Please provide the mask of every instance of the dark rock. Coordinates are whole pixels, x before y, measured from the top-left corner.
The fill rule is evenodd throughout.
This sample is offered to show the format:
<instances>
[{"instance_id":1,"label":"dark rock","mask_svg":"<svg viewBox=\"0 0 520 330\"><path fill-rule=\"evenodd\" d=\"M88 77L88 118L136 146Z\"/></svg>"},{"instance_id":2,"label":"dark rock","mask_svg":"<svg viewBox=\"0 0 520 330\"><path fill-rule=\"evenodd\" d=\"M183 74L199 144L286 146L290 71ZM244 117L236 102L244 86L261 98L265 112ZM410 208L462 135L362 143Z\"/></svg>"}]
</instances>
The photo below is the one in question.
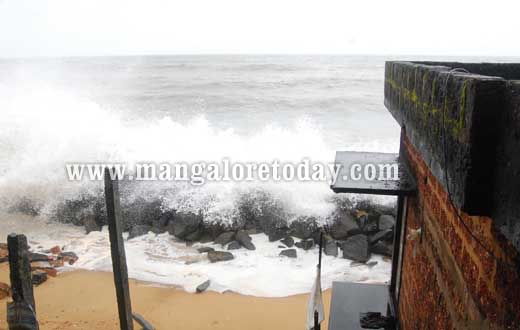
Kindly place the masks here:
<instances>
[{"instance_id":1,"label":"dark rock","mask_svg":"<svg viewBox=\"0 0 520 330\"><path fill-rule=\"evenodd\" d=\"M58 255L58 259L67 262L71 265L75 263L78 259L78 257L74 252L68 251L66 252L62 252Z\"/></svg>"},{"instance_id":2,"label":"dark rock","mask_svg":"<svg viewBox=\"0 0 520 330\"><path fill-rule=\"evenodd\" d=\"M332 225L330 228L330 232L331 236L335 239L344 239L350 236L355 235L361 233L361 230L356 221L350 214L343 213L336 216Z\"/></svg>"},{"instance_id":3,"label":"dark rock","mask_svg":"<svg viewBox=\"0 0 520 330\"><path fill-rule=\"evenodd\" d=\"M278 248L281 248L286 249L288 247L284 245L278 245Z\"/></svg>"},{"instance_id":4,"label":"dark rock","mask_svg":"<svg viewBox=\"0 0 520 330\"><path fill-rule=\"evenodd\" d=\"M83 218L83 225L85 228L87 234L88 234L93 231L101 231L101 227L96 221L93 215L88 215Z\"/></svg>"},{"instance_id":5,"label":"dark rock","mask_svg":"<svg viewBox=\"0 0 520 330\"><path fill-rule=\"evenodd\" d=\"M227 247L227 250L236 250L241 248L241 244L237 241L232 241L234 242L229 243Z\"/></svg>"},{"instance_id":6,"label":"dark rock","mask_svg":"<svg viewBox=\"0 0 520 330\"><path fill-rule=\"evenodd\" d=\"M36 270L32 272L32 283L37 286L43 283L47 280L48 277L46 271Z\"/></svg>"},{"instance_id":7,"label":"dark rock","mask_svg":"<svg viewBox=\"0 0 520 330\"><path fill-rule=\"evenodd\" d=\"M333 240L325 240L324 245L324 254L327 255L337 257L338 255L338 248L337 243Z\"/></svg>"},{"instance_id":8,"label":"dark rock","mask_svg":"<svg viewBox=\"0 0 520 330\"><path fill-rule=\"evenodd\" d=\"M221 244L222 246L226 245L232 241L234 240L235 234L234 232L224 232L217 237L214 242L217 244Z\"/></svg>"},{"instance_id":9,"label":"dark rock","mask_svg":"<svg viewBox=\"0 0 520 330\"><path fill-rule=\"evenodd\" d=\"M313 217L300 217L289 224L289 229L290 235L302 239L307 239L313 237L313 235L318 229L317 220Z\"/></svg>"},{"instance_id":10,"label":"dark rock","mask_svg":"<svg viewBox=\"0 0 520 330\"><path fill-rule=\"evenodd\" d=\"M288 236L286 237L279 242L283 243L283 244L288 247L292 247L294 244L294 239L290 236Z\"/></svg>"},{"instance_id":11,"label":"dark rock","mask_svg":"<svg viewBox=\"0 0 520 330\"><path fill-rule=\"evenodd\" d=\"M235 238L242 246L249 250L256 250L256 248L254 244L252 242L252 238L248 235L246 231L242 230L239 230L236 235Z\"/></svg>"},{"instance_id":12,"label":"dark rock","mask_svg":"<svg viewBox=\"0 0 520 330\"><path fill-rule=\"evenodd\" d=\"M137 225L133 227L132 227L127 238L130 239L144 235L148 234L149 231L151 231L152 227L147 225Z\"/></svg>"},{"instance_id":13,"label":"dark rock","mask_svg":"<svg viewBox=\"0 0 520 330\"><path fill-rule=\"evenodd\" d=\"M392 244L388 244L381 241L380 241L370 247L370 249L372 253L390 257L392 256L393 249L392 248Z\"/></svg>"},{"instance_id":14,"label":"dark rock","mask_svg":"<svg viewBox=\"0 0 520 330\"><path fill-rule=\"evenodd\" d=\"M280 228L272 231L268 234L268 238L270 242L278 241L286 237L287 235L287 229L285 228Z\"/></svg>"},{"instance_id":15,"label":"dark rock","mask_svg":"<svg viewBox=\"0 0 520 330\"><path fill-rule=\"evenodd\" d=\"M378 226L379 230L389 230L394 228L395 224L395 218L391 215L384 214L380 216L378 222Z\"/></svg>"},{"instance_id":16,"label":"dark rock","mask_svg":"<svg viewBox=\"0 0 520 330\"><path fill-rule=\"evenodd\" d=\"M202 233L198 240L201 243L207 243L212 242L214 238L210 235L207 233Z\"/></svg>"},{"instance_id":17,"label":"dark rock","mask_svg":"<svg viewBox=\"0 0 520 330\"><path fill-rule=\"evenodd\" d=\"M186 241L191 242L199 241L202 235L202 232L200 230L196 230L196 231L188 235L184 238Z\"/></svg>"},{"instance_id":18,"label":"dark rock","mask_svg":"<svg viewBox=\"0 0 520 330\"><path fill-rule=\"evenodd\" d=\"M208 254L208 259L213 263L215 262L226 261L234 259L234 255L232 253L223 251L209 251Z\"/></svg>"},{"instance_id":19,"label":"dark rock","mask_svg":"<svg viewBox=\"0 0 520 330\"><path fill-rule=\"evenodd\" d=\"M348 238L342 245L343 254L343 258L352 260L365 263L364 262L368 261L370 257L369 246L367 236L362 234L359 234Z\"/></svg>"},{"instance_id":20,"label":"dark rock","mask_svg":"<svg viewBox=\"0 0 520 330\"><path fill-rule=\"evenodd\" d=\"M174 217L173 221L169 221L168 226L168 232L173 235L181 239L185 239L188 235L196 231L200 228L202 221L202 216L192 213L177 212Z\"/></svg>"},{"instance_id":21,"label":"dark rock","mask_svg":"<svg viewBox=\"0 0 520 330\"><path fill-rule=\"evenodd\" d=\"M308 240L303 240L299 242L295 243L295 245L296 247L301 248L305 250L310 250L315 244L313 239L306 239Z\"/></svg>"},{"instance_id":22,"label":"dark rock","mask_svg":"<svg viewBox=\"0 0 520 330\"><path fill-rule=\"evenodd\" d=\"M146 225L153 226L154 222L158 220L163 213L162 206L162 200L158 198L151 199L139 196L139 197L126 200L122 197L121 206L123 225L123 230L128 231L133 227L137 225ZM124 187L130 183L121 183L121 188L123 191L131 187ZM136 187L132 187L132 189L139 189Z\"/></svg>"},{"instance_id":23,"label":"dark rock","mask_svg":"<svg viewBox=\"0 0 520 330\"><path fill-rule=\"evenodd\" d=\"M376 261L370 261L365 264L370 268L371 268L378 264L378 262Z\"/></svg>"},{"instance_id":24,"label":"dark rock","mask_svg":"<svg viewBox=\"0 0 520 330\"><path fill-rule=\"evenodd\" d=\"M202 248L198 248L197 251L200 253L206 253L212 251L214 251L214 248L210 247L200 247Z\"/></svg>"},{"instance_id":25,"label":"dark rock","mask_svg":"<svg viewBox=\"0 0 520 330\"><path fill-rule=\"evenodd\" d=\"M297 253L296 249L285 249L287 250L282 250L279 255L281 256L285 256L291 258L297 258Z\"/></svg>"},{"instance_id":26,"label":"dark rock","mask_svg":"<svg viewBox=\"0 0 520 330\"><path fill-rule=\"evenodd\" d=\"M174 212L172 211L165 211L167 212L162 213L160 217L152 220L152 231L157 234L163 233L167 231L168 229L168 224L171 219L173 221L174 216Z\"/></svg>"},{"instance_id":27,"label":"dark rock","mask_svg":"<svg viewBox=\"0 0 520 330\"><path fill-rule=\"evenodd\" d=\"M208 280L204 282L197 286L196 291L197 293L201 293L205 291L210 285L210 280Z\"/></svg>"},{"instance_id":28,"label":"dark rock","mask_svg":"<svg viewBox=\"0 0 520 330\"><path fill-rule=\"evenodd\" d=\"M28 252L28 257L30 262L48 261L49 261L50 258L47 255L39 253Z\"/></svg>"},{"instance_id":29,"label":"dark rock","mask_svg":"<svg viewBox=\"0 0 520 330\"><path fill-rule=\"evenodd\" d=\"M393 238L393 231L389 229L387 230L385 230L377 232L369 237L369 244L374 244L382 240L387 241L391 241Z\"/></svg>"}]
</instances>

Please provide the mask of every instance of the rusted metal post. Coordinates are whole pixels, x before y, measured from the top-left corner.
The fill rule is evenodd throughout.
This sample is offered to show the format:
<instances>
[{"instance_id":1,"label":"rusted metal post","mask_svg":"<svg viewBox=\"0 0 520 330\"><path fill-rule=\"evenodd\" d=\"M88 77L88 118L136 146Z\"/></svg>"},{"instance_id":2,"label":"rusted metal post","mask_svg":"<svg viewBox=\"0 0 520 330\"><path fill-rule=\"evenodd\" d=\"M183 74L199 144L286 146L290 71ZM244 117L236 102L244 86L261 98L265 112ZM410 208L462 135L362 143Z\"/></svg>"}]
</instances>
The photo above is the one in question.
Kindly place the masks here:
<instances>
[{"instance_id":1,"label":"rusted metal post","mask_svg":"<svg viewBox=\"0 0 520 330\"><path fill-rule=\"evenodd\" d=\"M8 245L10 276L13 302L7 303L7 320L10 330L38 330L39 326L36 317L35 303L33 290L31 268L28 253L28 247L25 235L10 234L7 239Z\"/></svg>"},{"instance_id":2,"label":"rusted metal post","mask_svg":"<svg viewBox=\"0 0 520 330\"><path fill-rule=\"evenodd\" d=\"M128 275L124 245L122 234L122 223L118 183L117 179L112 180L110 169L106 168L104 173L105 193L111 251L114 279L118 306L118 310L121 330L133 330L133 323L128 279Z\"/></svg>"}]
</instances>

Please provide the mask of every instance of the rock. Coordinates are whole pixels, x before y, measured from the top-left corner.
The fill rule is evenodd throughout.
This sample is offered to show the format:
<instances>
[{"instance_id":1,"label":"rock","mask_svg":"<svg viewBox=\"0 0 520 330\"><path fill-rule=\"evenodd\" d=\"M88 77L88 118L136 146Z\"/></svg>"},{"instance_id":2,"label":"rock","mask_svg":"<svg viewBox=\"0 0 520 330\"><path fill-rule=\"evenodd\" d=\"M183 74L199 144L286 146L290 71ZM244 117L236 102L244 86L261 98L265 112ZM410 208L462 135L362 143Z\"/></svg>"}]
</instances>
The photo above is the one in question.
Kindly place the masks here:
<instances>
[{"instance_id":1,"label":"rock","mask_svg":"<svg viewBox=\"0 0 520 330\"><path fill-rule=\"evenodd\" d=\"M180 239L184 239L190 234L196 231L200 228L202 221L202 216L193 213L183 212L175 213L174 218L168 222L168 232L173 235Z\"/></svg>"},{"instance_id":2,"label":"rock","mask_svg":"<svg viewBox=\"0 0 520 330\"><path fill-rule=\"evenodd\" d=\"M151 231L157 234L160 234L168 231L168 223L169 223L171 219L172 221L174 216L174 212L169 210L164 212L163 212L159 217L152 220L152 222L151 227L152 225Z\"/></svg>"},{"instance_id":3,"label":"rock","mask_svg":"<svg viewBox=\"0 0 520 330\"><path fill-rule=\"evenodd\" d=\"M352 260L360 262L365 262L369 260L370 256L368 240L366 235L362 234L359 234L348 238L342 245L343 254L343 258Z\"/></svg>"},{"instance_id":4,"label":"rock","mask_svg":"<svg viewBox=\"0 0 520 330\"><path fill-rule=\"evenodd\" d=\"M196 231L188 235L184 238L187 241L192 242L199 241L202 235L202 232L200 230L196 230Z\"/></svg>"},{"instance_id":5,"label":"rock","mask_svg":"<svg viewBox=\"0 0 520 330\"><path fill-rule=\"evenodd\" d=\"M249 250L256 250L256 248L254 244L252 242L252 238L248 235L246 231L242 230L239 230L236 235L235 238L242 246Z\"/></svg>"},{"instance_id":6,"label":"rock","mask_svg":"<svg viewBox=\"0 0 520 330\"><path fill-rule=\"evenodd\" d=\"M270 242L279 241L287 236L287 230L285 229L276 229L272 231L268 234L269 243Z\"/></svg>"},{"instance_id":7,"label":"rock","mask_svg":"<svg viewBox=\"0 0 520 330\"><path fill-rule=\"evenodd\" d=\"M0 300L11 296L11 289L9 285L5 283L0 282Z\"/></svg>"},{"instance_id":8,"label":"rock","mask_svg":"<svg viewBox=\"0 0 520 330\"><path fill-rule=\"evenodd\" d=\"M47 280L48 277L46 272L45 271L37 270L32 272L32 283L37 286L43 283Z\"/></svg>"},{"instance_id":9,"label":"rock","mask_svg":"<svg viewBox=\"0 0 520 330\"><path fill-rule=\"evenodd\" d=\"M49 261L50 259L50 257L44 254L40 253L28 252L28 257L30 262L45 261Z\"/></svg>"},{"instance_id":10,"label":"rock","mask_svg":"<svg viewBox=\"0 0 520 330\"><path fill-rule=\"evenodd\" d=\"M393 253L392 244L388 244L381 241L379 241L370 248L372 249L370 249L372 253L381 255L389 257L392 257L392 251Z\"/></svg>"},{"instance_id":11,"label":"rock","mask_svg":"<svg viewBox=\"0 0 520 330\"><path fill-rule=\"evenodd\" d=\"M149 231L151 231L152 227L147 225L136 225L131 228L131 229L128 236L128 239L130 239L144 235L148 234Z\"/></svg>"},{"instance_id":12,"label":"rock","mask_svg":"<svg viewBox=\"0 0 520 330\"><path fill-rule=\"evenodd\" d=\"M59 255L57 254L61 253L61 249L60 246L56 246L52 247L52 248L48 250L50 252L47 252L55 255Z\"/></svg>"},{"instance_id":13,"label":"rock","mask_svg":"<svg viewBox=\"0 0 520 330\"><path fill-rule=\"evenodd\" d=\"M300 217L289 224L290 235L302 239L306 239L311 238L318 229L317 223L315 217Z\"/></svg>"},{"instance_id":14,"label":"rock","mask_svg":"<svg viewBox=\"0 0 520 330\"><path fill-rule=\"evenodd\" d=\"M214 244L221 244L222 246L226 245L232 241L234 240L235 233L233 232L225 232L219 235L218 235L214 242L216 243Z\"/></svg>"},{"instance_id":15,"label":"rock","mask_svg":"<svg viewBox=\"0 0 520 330\"><path fill-rule=\"evenodd\" d=\"M69 265L73 265L78 259L78 257L74 252L70 252L62 252L58 255L58 259L62 260L69 263Z\"/></svg>"},{"instance_id":16,"label":"rock","mask_svg":"<svg viewBox=\"0 0 520 330\"><path fill-rule=\"evenodd\" d=\"M333 240L325 240L324 247L324 254L327 255L337 257L338 255L338 248L337 243Z\"/></svg>"},{"instance_id":17,"label":"rock","mask_svg":"<svg viewBox=\"0 0 520 330\"><path fill-rule=\"evenodd\" d=\"M278 245L278 248L282 248L285 249L288 248L284 245Z\"/></svg>"},{"instance_id":18,"label":"rock","mask_svg":"<svg viewBox=\"0 0 520 330\"><path fill-rule=\"evenodd\" d=\"M83 225L87 234L94 231L101 231L101 227L96 221L94 216L92 215L85 215L87 216L83 217Z\"/></svg>"},{"instance_id":19,"label":"rock","mask_svg":"<svg viewBox=\"0 0 520 330\"><path fill-rule=\"evenodd\" d=\"M204 282L197 286L196 291L197 293L201 293L205 291L210 285L210 280L208 280Z\"/></svg>"},{"instance_id":20,"label":"rock","mask_svg":"<svg viewBox=\"0 0 520 330\"><path fill-rule=\"evenodd\" d=\"M215 262L226 261L234 259L234 255L232 253L223 251L212 251L208 252L208 259L213 263Z\"/></svg>"},{"instance_id":21,"label":"rock","mask_svg":"<svg viewBox=\"0 0 520 330\"><path fill-rule=\"evenodd\" d=\"M380 216L378 222L378 226L379 230L386 230L393 229L395 225L395 218L391 215L384 214Z\"/></svg>"},{"instance_id":22,"label":"rock","mask_svg":"<svg viewBox=\"0 0 520 330\"><path fill-rule=\"evenodd\" d=\"M279 255L281 256L285 256L291 258L297 258L297 253L296 249L285 249L287 250L282 250Z\"/></svg>"},{"instance_id":23,"label":"rock","mask_svg":"<svg viewBox=\"0 0 520 330\"><path fill-rule=\"evenodd\" d=\"M382 240L386 241L394 239L393 238L393 231L389 229L387 230L379 231L369 237L369 244L373 245L374 244Z\"/></svg>"},{"instance_id":24,"label":"rock","mask_svg":"<svg viewBox=\"0 0 520 330\"><path fill-rule=\"evenodd\" d=\"M361 230L356 221L351 215L346 213L343 213L336 216L332 225L330 228L330 232L331 236L335 239L344 239L350 236L355 235L361 233Z\"/></svg>"},{"instance_id":25,"label":"rock","mask_svg":"<svg viewBox=\"0 0 520 330\"><path fill-rule=\"evenodd\" d=\"M295 246L299 248L301 248L305 250L310 250L315 244L313 239L306 239L308 240L303 240L299 242L295 243Z\"/></svg>"},{"instance_id":26,"label":"rock","mask_svg":"<svg viewBox=\"0 0 520 330\"><path fill-rule=\"evenodd\" d=\"M236 250L241 248L241 244L237 241L234 241L228 244L230 245L227 246L227 250Z\"/></svg>"},{"instance_id":27,"label":"rock","mask_svg":"<svg viewBox=\"0 0 520 330\"><path fill-rule=\"evenodd\" d=\"M378 264L378 262L376 261L370 261L365 264L370 268L371 268Z\"/></svg>"},{"instance_id":28,"label":"rock","mask_svg":"<svg viewBox=\"0 0 520 330\"><path fill-rule=\"evenodd\" d=\"M288 236L286 237L279 242L283 243L283 244L288 247L292 247L294 244L294 239L290 236Z\"/></svg>"},{"instance_id":29,"label":"rock","mask_svg":"<svg viewBox=\"0 0 520 330\"><path fill-rule=\"evenodd\" d=\"M212 251L214 251L214 248L210 247L200 247L202 248L198 248L197 251L200 253L206 253Z\"/></svg>"}]
</instances>

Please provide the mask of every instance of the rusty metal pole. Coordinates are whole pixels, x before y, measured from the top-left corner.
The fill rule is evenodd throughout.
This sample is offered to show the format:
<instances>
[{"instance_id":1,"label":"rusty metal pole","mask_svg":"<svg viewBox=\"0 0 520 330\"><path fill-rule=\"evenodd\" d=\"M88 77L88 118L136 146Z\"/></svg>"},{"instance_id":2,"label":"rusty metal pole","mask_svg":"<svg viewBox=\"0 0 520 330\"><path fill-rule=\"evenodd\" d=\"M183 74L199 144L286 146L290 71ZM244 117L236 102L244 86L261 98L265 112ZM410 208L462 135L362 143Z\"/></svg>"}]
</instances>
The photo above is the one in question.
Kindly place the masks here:
<instances>
[{"instance_id":1,"label":"rusty metal pole","mask_svg":"<svg viewBox=\"0 0 520 330\"><path fill-rule=\"evenodd\" d=\"M113 271L118 306L118 310L121 330L133 330L133 325L131 303L128 279L128 274L124 244L122 233L122 221L120 205L119 190L117 178L113 180L111 176L110 169L106 168L104 173L105 195L110 240Z\"/></svg>"}]
</instances>

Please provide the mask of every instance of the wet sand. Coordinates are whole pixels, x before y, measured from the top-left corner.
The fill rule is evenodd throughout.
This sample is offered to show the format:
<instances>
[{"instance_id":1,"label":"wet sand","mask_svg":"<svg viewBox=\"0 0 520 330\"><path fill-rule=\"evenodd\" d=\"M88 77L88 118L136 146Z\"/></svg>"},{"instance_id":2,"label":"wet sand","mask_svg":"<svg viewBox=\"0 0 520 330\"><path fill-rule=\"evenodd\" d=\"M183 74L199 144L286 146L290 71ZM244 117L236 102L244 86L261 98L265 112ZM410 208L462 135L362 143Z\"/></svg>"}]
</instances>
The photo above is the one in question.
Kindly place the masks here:
<instances>
[{"instance_id":1,"label":"wet sand","mask_svg":"<svg viewBox=\"0 0 520 330\"><path fill-rule=\"evenodd\" d=\"M308 295L299 295L281 298L262 298L231 293L218 293L209 291L201 294L192 294L173 287L158 287L148 283L130 280L133 311L142 315L159 330L181 329L186 330L218 329L235 330L253 330L268 329L305 330L306 311ZM41 330L67 330L71 329L84 330L98 329L109 330L119 329L113 277L111 273L80 271L74 271L60 274L35 288L36 308ZM6 330L6 303L9 299L2 299L0 303L0 330ZM326 314L325 324L321 328L326 330L330 303L330 290L326 290L323 294ZM0 265L0 282L10 283L7 263ZM140 329L139 325L135 323L134 329Z\"/></svg>"}]
</instances>

